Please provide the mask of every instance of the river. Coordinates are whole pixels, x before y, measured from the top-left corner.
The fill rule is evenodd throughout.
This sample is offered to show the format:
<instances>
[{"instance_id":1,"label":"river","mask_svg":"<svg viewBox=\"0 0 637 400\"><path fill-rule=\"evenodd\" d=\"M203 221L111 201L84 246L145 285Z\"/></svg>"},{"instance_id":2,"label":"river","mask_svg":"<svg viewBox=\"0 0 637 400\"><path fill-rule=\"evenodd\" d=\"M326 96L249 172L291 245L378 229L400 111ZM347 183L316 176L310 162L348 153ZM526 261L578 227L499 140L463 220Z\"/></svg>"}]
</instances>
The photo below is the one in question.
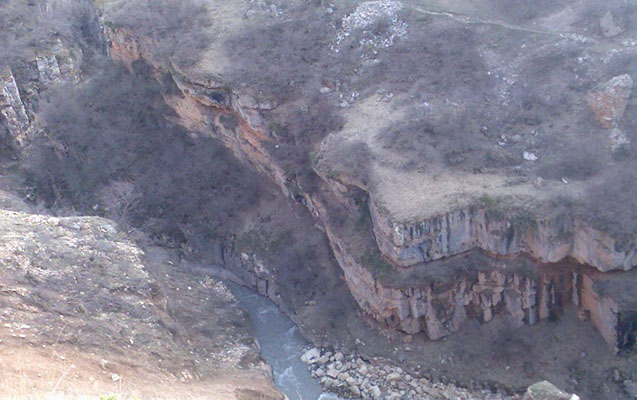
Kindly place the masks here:
<instances>
[{"instance_id":1,"label":"river","mask_svg":"<svg viewBox=\"0 0 637 400\"><path fill-rule=\"evenodd\" d=\"M295 324L281 312L279 308L269 299L251 290L232 283L226 282L231 291L244 309L248 311L254 327L255 333L261 348L261 354L272 366L275 385L291 400L342 400L336 395L323 392L318 379L312 378L306 364L301 361L300 357L310 345L304 338Z\"/></svg>"}]
</instances>

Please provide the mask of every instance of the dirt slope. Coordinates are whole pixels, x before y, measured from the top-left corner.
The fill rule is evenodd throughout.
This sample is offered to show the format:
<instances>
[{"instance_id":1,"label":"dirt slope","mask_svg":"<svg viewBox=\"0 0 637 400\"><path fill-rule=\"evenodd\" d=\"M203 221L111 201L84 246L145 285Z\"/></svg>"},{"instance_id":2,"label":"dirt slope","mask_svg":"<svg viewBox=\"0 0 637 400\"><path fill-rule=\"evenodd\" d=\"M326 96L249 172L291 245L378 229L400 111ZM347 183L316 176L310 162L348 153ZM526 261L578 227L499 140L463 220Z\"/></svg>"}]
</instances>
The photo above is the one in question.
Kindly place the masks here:
<instances>
[{"instance_id":1,"label":"dirt slope","mask_svg":"<svg viewBox=\"0 0 637 400\"><path fill-rule=\"evenodd\" d=\"M274 388L267 367L260 356L246 316L224 285L207 277L184 271L177 259L164 250L149 247L142 251L110 221L95 217L74 217L62 218L0 210L0 335L1 349L0 398L90 398L113 394L126 398L136 396L140 398L277 399L283 398Z\"/></svg>"}]
</instances>

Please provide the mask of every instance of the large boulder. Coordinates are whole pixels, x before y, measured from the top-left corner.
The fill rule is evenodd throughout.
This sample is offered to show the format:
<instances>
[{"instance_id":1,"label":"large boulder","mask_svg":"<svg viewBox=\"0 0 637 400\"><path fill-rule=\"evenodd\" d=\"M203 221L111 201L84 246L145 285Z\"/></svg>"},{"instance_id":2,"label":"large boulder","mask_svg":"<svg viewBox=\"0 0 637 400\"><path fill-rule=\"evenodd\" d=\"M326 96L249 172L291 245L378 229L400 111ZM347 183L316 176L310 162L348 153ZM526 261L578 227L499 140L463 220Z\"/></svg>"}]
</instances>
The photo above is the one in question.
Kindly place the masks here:
<instances>
[{"instance_id":1,"label":"large boulder","mask_svg":"<svg viewBox=\"0 0 637 400\"><path fill-rule=\"evenodd\" d=\"M573 394L569 394L562 391L548 381L541 381L530 386L527 390L522 400L579 400L579 396Z\"/></svg>"},{"instance_id":2,"label":"large boulder","mask_svg":"<svg viewBox=\"0 0 637 400\"><path fill-rule=\"evenodd\" d=\"M614 77L610 80L599 89L590 93L588 99L588 103L595 116L595 118L601 127L609 129L616 126L621 120L626 109L633 85L633 80L628 74L625 74Z\"/></svg>"}]
</instances>

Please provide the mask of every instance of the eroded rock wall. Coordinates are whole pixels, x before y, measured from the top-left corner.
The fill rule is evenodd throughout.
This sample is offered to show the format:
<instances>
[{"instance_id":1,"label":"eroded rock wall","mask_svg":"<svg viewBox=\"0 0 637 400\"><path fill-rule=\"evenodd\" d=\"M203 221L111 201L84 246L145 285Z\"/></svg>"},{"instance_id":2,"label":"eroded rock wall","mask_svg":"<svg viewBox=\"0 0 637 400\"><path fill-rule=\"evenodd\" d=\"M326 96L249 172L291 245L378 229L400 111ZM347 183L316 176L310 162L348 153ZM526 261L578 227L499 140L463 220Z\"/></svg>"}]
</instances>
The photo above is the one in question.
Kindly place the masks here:
<instances>
[{"instance_id":1,"label":"eroded rock wall","mask_svg":"<svg viewBox=\"0 0 637 400\"><path fill-rule=\"evenodd\" d=\"M23 141L29 124L29 119L14 76L10 68L6 67L3 71L0 71L0 114L4 128L10 140Z\"/></svg>"},{"instance_id":2,"label":"eroded rock wall","mask_svg":"<svg viewBox=\"0 0 637 400\"><path fill-rule=\"evenodd\" d=\"M593 266L601 271L620 270L629 270L637 264L637 242L633 239L629 241L621 241L604 232L595 229L588 224L570 216L562 214L547 218L539 218L532 216L509 218L491 214L484 208L477 206L464 208L439 215L414 223L396 223L371 202L370 207L376 239L380 250L395 264L404 267L446 258L475 248L479 248L499 256L512 256L525 253L542 262L557 262L567 257L571 257L581 263Z\"/></svg>"},{"instance_id":3,"label":"eroded rock wall","mask_svg":"<svg viewBox=\"0 0 637 400\"><path fill-rule=\"evenodd\" d=\"M81 50L77 49L70 49L58 39L50 50L40 51L34 59L20 62L13 66L0 66L0 129L4 127L4 133L8 143L20 146L25 145L31 137L32 125L37 108L39 93L57 84L67 82L78 82L80 77Z\"/></svg>"}]
</instances>

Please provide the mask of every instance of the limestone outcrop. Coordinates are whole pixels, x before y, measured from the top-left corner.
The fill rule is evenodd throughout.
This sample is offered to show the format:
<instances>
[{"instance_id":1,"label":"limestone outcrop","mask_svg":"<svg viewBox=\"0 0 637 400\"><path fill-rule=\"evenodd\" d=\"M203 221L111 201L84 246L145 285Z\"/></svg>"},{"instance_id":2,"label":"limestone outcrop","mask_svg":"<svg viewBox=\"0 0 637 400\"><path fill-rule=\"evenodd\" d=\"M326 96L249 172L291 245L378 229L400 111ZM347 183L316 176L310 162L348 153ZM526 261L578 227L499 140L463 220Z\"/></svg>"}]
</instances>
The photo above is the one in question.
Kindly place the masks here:
<instances>
[{"instance_id":1,"label":"limestone outcrop","mask_svg":"<svg viewBox=\"0 0 637 400\"><path fill-rule=\"evenodd\" d=\"M590 93L588 99L589 105L593 112L598 123L605 128L611 128L617 125L621 120L626 109L633 85L633 79L627 74L614 77L597 90Z\"/></svg>"},{"instance_id":2,"label":"limestone outcrop","mask_svg":"<svg viewBox=\"0 0 637 400\"><path fill-rule=\"evenodd\" d=\"M37 106L38 94L56 84L67 82L77 82L80 77L80 62L81 56L79 49L70 49L58 39L50 50L38 52L34 59L20 62L13 66L1 66L0 71L0 128L4 128L8 143L14 143L20 146L24 145L29 141L31 126Z\"/></svg>"},{"instance_id":3,"label":"limestone outcrop","mask_svg":"<svg viewBox=\"0 0 637 400\"><path fill-rule=\"evenodd\" d=\"M523 400L579 400L579 396L572 394L567 393L562 391L548 381L543 381L532 385L529 387L523 397Z\"/></svg>"},{"instance_id":4,"label":"limestone outcrop","mask_svg":"<svg viewBox=\"0 0 637 400\"><path fill-rule=\"evenodd\" d=\"M637 264L637 243L635 239L623 241L596 229L584 222L564 214L551 217L537 217L528 211L518 212L507 218L504 213L486 209L478 205L457 210L432 217L417 223L405 223L395 222L371 202L370 207L376 240L382 253L395 264L404 267L445 258L477 248L499 256L515 256L521 253L525 253L544 263L553 263L569 257L581 263L593 266L601 271L620 270L629 270Z\"/></svg>"},{"instance_id":5,"label":"limestone outcrop","mask_svg":"<svg viewBox=\"0 0 637 400\"><path fill-rule=\"evenodd\" d=\"M19 142L23 141L29 124L29 119L14 76L10 69L7 67L0 71L0 114L2 117L2 122L10 139L15 140Z\"/></svg>"}]
</instances>

